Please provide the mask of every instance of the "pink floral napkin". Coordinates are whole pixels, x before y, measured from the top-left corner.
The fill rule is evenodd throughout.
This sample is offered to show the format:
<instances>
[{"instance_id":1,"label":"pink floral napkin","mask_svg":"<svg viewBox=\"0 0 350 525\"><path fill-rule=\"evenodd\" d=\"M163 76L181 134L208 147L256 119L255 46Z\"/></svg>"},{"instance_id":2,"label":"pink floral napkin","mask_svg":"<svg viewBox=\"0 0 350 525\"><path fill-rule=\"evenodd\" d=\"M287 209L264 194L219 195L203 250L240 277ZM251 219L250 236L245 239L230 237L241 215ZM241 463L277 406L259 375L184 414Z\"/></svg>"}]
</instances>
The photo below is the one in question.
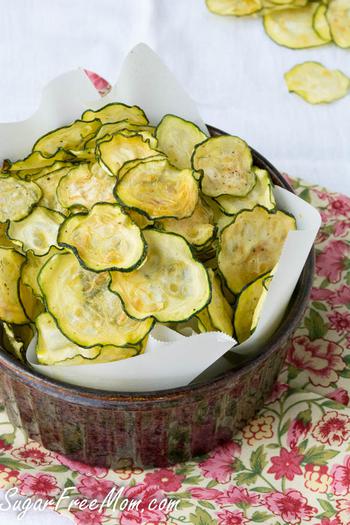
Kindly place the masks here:
<instances>
[{"instance_id":1,"label":"pink floral napkin","mask_svg":"<svg viewBox=\"0 0 350 525\"><path fill-rule=\"evenodd\" d=\"M323 225L317 240L316 274L310 303L301 325L295 334L290 346L285 366L270 398L258 415L228 444L197 460L169 468L144 471L125 457L124 467L116 470L88 466L46 450L33 441L27 441L21 430L12 427L2 407L0 414L0 488L16 487L22 496L58 499L64 488L71 487L69 495L78 499L95 499L102 502L111 489L124 487L122 499L141 500L137 509L78 510L73 506L69 511L67 502L63 500L57 511L70 516L78 525L136 525L149 524L238 525L261 523L268 525L350 525L350 410L349 406L350 369L350 198L296 180L290 181L299 195L318 208L322 212ZM177 508L149 509L149 501L178 500ZM108 91L108 84L95 74L87 73L101 93Z\"/></svg>"}]
</instances>

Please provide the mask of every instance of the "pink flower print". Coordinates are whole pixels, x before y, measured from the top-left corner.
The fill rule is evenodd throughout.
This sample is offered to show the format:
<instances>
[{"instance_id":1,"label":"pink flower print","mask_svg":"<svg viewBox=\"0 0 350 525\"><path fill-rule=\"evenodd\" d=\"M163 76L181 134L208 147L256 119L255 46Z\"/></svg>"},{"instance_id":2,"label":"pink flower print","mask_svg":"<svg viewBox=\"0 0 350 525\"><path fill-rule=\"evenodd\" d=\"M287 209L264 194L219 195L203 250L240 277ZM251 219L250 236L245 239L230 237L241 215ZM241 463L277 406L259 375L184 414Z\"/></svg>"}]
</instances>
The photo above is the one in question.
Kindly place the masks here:
<instances>
[{"instance_id":1,"label":"pink flower print","mask_svg":"<svg viewBox=\"0 0 350 525\"><path fill-rule=\"evenodd\" d=\"M172 470L168 469L162 469L146 474L144 481L146 484L156 486L161 489L165 491L176 491L180 489L184 476L176 475Z\"/></svg>"},{"instance_id":2,"label":"pink flower print","mask_svg":"<svg viewBox=\"0 0 350 525\"><path fill-rule=\"evenodd\" d=\"M108 480L102 479L97 479L91 476L81 476L78 480L76 487L81 494L87 498L91 499L95 499L99 502L102 502L107 495L108 495L114 486L117 491L118 488L113 482Z\"/></svg>"},{"instance_id":3,"label":"pink flower print","mask_svg":"<svg viewBox=\"0 0 350 525\"><path fill-rule=\"evenodd\" d=\"M322 419L318 422L311 435L319 442L333 446L339 446L349 439L350 435L350 417L344 414L341 414L336 411L330 411L323 415Z\"/></svg>"},{"instance_id":4,"label":"pink flower print","mask_svg":"<svg viewBox=\"0 0 350 525\"><path fill-rule=\"evenodd\" d=\"M278 480L284 477L291 481L294 479L295 475L302 475L302 470L300 466L303 459L303 455L298 454L297 449L293 449L289 451L284 448L282 448L278 456L271 457L272 466L268 469L268 473L273 473L276 480Z\"/></svg>"},{"instance_id":5,"label":"pink flower print","mask_svg":"<svg viewBox=\"0 0 350 525\"><path fill-rule=\"evenodd\" d=\"M330 242L325 250L317 256L316 263L316 270L318 275L327 278L332 283L338 282L341 278L341 273L345 270L346 266L345 262L350 250L349 244L340 240L334 240Z\"/></svg>"},{"instance_id":6,"label":"pink flower print","mask_svg":"<svg viewBox=\"0 0 350 525\"><path fill-rule=\"evenodd\" d=\"M295 525L311 519L317 511L317 509L309 505L306 498L298 490L288 489L285 493L277 492L269 495L264 499L269 510L281 518L290 525Z\"/></svg>"},{"instance_id":7,"label":"pink flower print","mask_svg":"<svg viewBox=\"0 0 350 525\"><path fill-rule=\"evenodd\" d=\"M199 463L199 468L201 469L204 476L214 479L219 482L224 483L229 481L234 470L234 461L237 456L239 456L241 449L238 443L232 442L218 448L211 453L209 458Z\"/></svg>"},{"instance_id":8,"label":"pink flower print","mask_svg":"<svg viewBox=\"0 0 350 525\"><path fill-rule=\"evenodd\" d=\"M49 474L37 473L33 475L32 474L22 473L19 478L19 491L21 495L32 496L50 497L58 494L60 490L55 477Z\"/></svg>"},{"instance_id":9,"label":"pink flower print","mask_svg":"<svg viewBox=\"0 0 350 525\"><path fill-rule=\"evenodd\" d=\"M343 465L337 464L332 467L331 472L332 477L333 475L332 489L335 495L345 496L350 493L350 455L345 458Z\"/></svg>"}]
</instances>

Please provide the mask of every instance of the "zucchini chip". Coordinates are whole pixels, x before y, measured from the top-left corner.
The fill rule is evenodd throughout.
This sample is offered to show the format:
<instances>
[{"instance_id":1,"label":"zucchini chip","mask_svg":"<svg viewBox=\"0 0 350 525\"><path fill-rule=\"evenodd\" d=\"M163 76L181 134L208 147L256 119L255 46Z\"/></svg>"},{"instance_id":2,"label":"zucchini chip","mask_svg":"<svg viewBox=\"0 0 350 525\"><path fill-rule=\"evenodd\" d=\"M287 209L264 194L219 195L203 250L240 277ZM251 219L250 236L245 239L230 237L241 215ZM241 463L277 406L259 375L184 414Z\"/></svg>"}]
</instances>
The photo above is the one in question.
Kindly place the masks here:
<instances>
[{"instance_id":1,"label":"zucchini chip","mask_svg":"<svg viewBox=\"0 0 350 525\"><path fill-rule=\"evenodd\" d=\"M125 346L139 344L153 327L153 320L137 321L129 317L124 311L119 297L108 289L110 278L108 272L102 273L91 272L82 267L74 254L70 253L55 254L44 266L40 272L38 279L48 311L54 317L59 328L66 337L79 346L90 347L101 345Z\"/></svg>"},{"instance_id":2,"label":"zucchini chip","mask_svg":"<svg viewBox=\"0 0 350 525\"><path fill-rule=\"evenodd\" d=\"M40 256L35 255L32 251L28 251L26 255L26 259L21 268L21 282L26 286L31 288L36 297L43 299L42 293L38 283L38 276L41 269L52 256L58 253L62 253L63 251L54 246L52 246L49 251L46 255Z\"/></svg>"},{"instance_id":3,"label":"zucchini chip","mask_svg":"<svg viewBox=\"0 0 350 525\"><path fill-rule=\"evenodd\" d=\"M48 313L42 313L36 320L36 325L38 337L36 352L39 363L45 365L61 365L68 366L72 365L93 364L110 362L132 357L140 352L134 347L97 346L90 348L85 348L75 344L64 336L57 326L53 317Z\"/></svg>"},{"instance_id":4,"label":"zucchini chip","mask_svg":"<svg viewBox=\"0 0 350 525\"><path fill-rule=\"evenodd\" d=\"M60 228L58 239L58 245L72 249L84 267L97 272L110 270L125 271L132 271L141 264L146 256L147 251L143 236L138 226L122 210L118 204L97 203L88 213L80 213L66 219Z\"/></svg>"},{"instance_id":5,"label":"zucchini chip","mask_svg":"<svg viewBox=\"0 0 350 525\"><path fill-rule=\"evenodd\" d=\"M189 121L183 119L174 115L169 114L163 117L156 130L156 137L158 141L158 149L166 155L171 164L180 169L191 168L191 157L195 146L208 138L196 125Z\"/></svg>"},{"instance_id":6,"label":"zucchini chip","mask_svg":"<svg viewBox=\"0 0 350 525\"><path fill-rule=\"evenodd\" d=\"M158 222L159 227L167 232L179 234L186 239L188 243L197 248L205 245L212 240L215 234L215 227L213 224L213 212L205 203L201 198L199 198L196 206L191 216L183 219L163 219Z\"/></svg>"},{"instance_id":7,"label":"zucchini chip","mask_svg":"<svg viewBox=\"0 0 350 525\"><path fill-rule=\"evenodd\" d=\"M7 232L10 239L20 246L25 251L32 250L35 255L41 256L47 254L51 246L57 246L57 237L59 228L65 217L59 213L40 206L37 206L29 216L19 221L10 223Z\"/></svg>"},{"instance_id":8,"label":"zucchini chip","mask_svg":"<svg viewBox=\"0 0 350 525\"><path fill-rule=\"evenodd\" d=\"M289 231L296 229L296 223L293 217L281 211L271 212L260 206L256 206L253 210L244 210L237 214L232 222L222 230L219 241L218 266L228 288L235 294L240 292L242 288L264 273L271 270L279 259L285 241Z\"/></svg>"},{"instance_id":9,"label":"zucchini chip","mask_svg":"<svg viewBox=\"0 0 350 525\"><path fill-rule=\"evenodd\" d=\"M228 215L234 215L244 209L252 209L258 204L269 210L275 210L276 204L272 189L272 183L267 171L259 168L254 168L256 176L256 184L247 197L240 198L227 195L223 195L216 198L215 200L219 205L223 212Z\"/></svg>"},{"instance_id":10,"label":"zucchini chip","mask_svg":"<svg viewBox=\"0 0 350 525\"><path fill-rule=\"evenodd\" d=\"M8 227L7 223L0 223L0 248L8 248L17 249L17 248L14 244L11 239L9 239L6 232Z\"/></svg>"},{"instance_id":11,"label":"zucchini chip","mask_svg":"<svg viewBox=\"0 0 350 525\"><path fill-rule=\"evenodd\" d=\"M11 172L15 171L40 170L44 168L52 167L56 162L69 161L73 159L74 155L60 148L55 154L49 157L44 157L40 151L34 151L23 160L12 163L9 169Z\"/></svg>"},{"instance_id":12,"label":"zucchini chip","mask_svg":"<svg viewBox=\"0 0 350 525\"><path fill-rule=\"evenodd\" d=\"M111 272L111 278L110 289L121 297L126 312L135 319L145 319L151 316L161 322L177 322L187 320L205 307L210 300L211 290L208 275L203 265L194 259L189 246L183 238L177 235L165 233L150 229L143 232L148 246L148 252L146 261L141 267L130 273Z\"/></svg>"},{"instance_id":13,"label":"zucchini chip","mask_svg":"<svg viewBox=\"0 0 350 525\"><path fill-rule=\"evenodd\" d=\"M144 229L149 226L152 226L155 222L150 220L142 214L134 210L130 209L124 209L125 212L140 229Z\"/></svg>"},{"instance_id":14,"label":"zucchini chip","mask_svg":"<svg viewBox=\"0 0 350 525\"><path fill-rule=\"evenodd\" d=\"M216 331L216 329L212 323L211 319L208 312L208 308L206 308L200 312L196 314L196 316L198 327L199 332L203 333L208 332Z\"/></svg>"},{"instance_id":15,"label":"zucchini chip","mask_svg":"<svg viewBox=\"0 0 350 525\"><path fill-rule=\"evenodd\" d=\"M25 350L26 350L24 342L15 334L14 329L12 325L2 321L2 332L1 345L8 353L12 355L17 359L24 363L25 361ZM24 327L30 325L19 325Z\"/></svg>"},{"instance_id":16,"label":"zucchini chip","mask_svg":"<svg viewBox=\"0 0 350 525\"><path fill-rule=\"evenodd\" d=\"M179 170L171 165L165 160L150 160L142 162L130 169L117 184L115 190L115 194L118 200L124 205L146 215L150 219L164 218L169 217L182 218L189 217L193 212L198 200L198 185L192 174L192 170L187 169L183 170Z\"/></svg>"},{"instance_id":17,"label":"zucchini chip","mask_svg":"<svg viewBox=\"0 0 350 525\"><path fill-rule=\"evenodd\" d=\"M330 0L327 10L326 15L330 28L330 32L332 36L333 40L339 47L346 48L350 48L350 0Z\"/></svg>"},{"instance_id":18,"label":"zucchini chip","mask_svg":"<svg viewBox=\"0 0 350 525\"><path fill-rule=\"evenodd\" d=\"M142 135L142 132L146 132L154 138L155 132L155 128L152 126L146 125L132 124L129 120L125 119L117 122L110 122L102 125L95 136L86 143L85 147L90 148L95 147L96 143L100 141L109 135L113 135L119 132L123 132L126 130L135 132Z\"/></svg>"},{"instance_id":19,"label":"zucchini chip","mask_svg":"<svg viewBox=\"0 0 350 525\"><path fill-rule=\"evenodd\" d=\"M59 170L63 168L71 168L75 165L73 163L66 161L57 161L50 166L40 169L27 170L23 170L15 172L15 175L20 178L25 180L34 181L48 174Z\"/></svg>"},{"instance_id":20,"label":"zucchini chip","mask_svg":"<svg viewBox=\"0 0 350 525\"><path fill-rule=\"evenodd\" d=\"M38 151L42 153L42 155L47 156L54 155L59 149L72 150L76 150L83 149L85 142L94 134L95 134L101 125L101 120L95 119L90 122L86 122L82 120L76 120L71 124L49 132L38 140L33 147L33 152Z\"/></svg>"},{"instance_id":21,"label":"zucchini chip","mask_svg":"<svg viewBox=\"0 0 350 525\"><path fill-rule=\"evenodd\" d=\"M314 15L313 22L313 26L315 31L321 38L327 42L331 42L332 38L328 21L326 16L326 12L328 8L326 4L320 4L316 11Z\"/></svg>"},{"instance_id":22,"label":"zucchini chip","mask_svg":"<svg viewBox=\"0 0 350 525\"><path fill-rule=\"evenodd\" d=\"M214 328L214 330L218 330L225 333L231 337L233 333L233 327L232 323L233 317L233 311L231 306L226 299L222 291L220 281L212 269L208 268L208 272L211 284L212 294L211 300L207 307L209 317Z\"/></svg>"},{"instance_id":23,"label":"zucchini chip","mask_svg":"<svg viewBox=\"0 0 350 525\"><path fill-rule=\"evenodd\" d=\"M277 43L283 46L293 49L300 49L324 45L327 42L317 34L313 27L313 18L320 4L317 1L296 9L286 9L273 12L264 16L264 24L265 30L269 37Z\"/></svg>"},{"instance_id":24,"label":"zucchini chip","mask_svg":"<svg viewBox=\"0 0 350 525\"><path fill-rule=\"evenodd\" d=\"M144 141L142 137L139 135L128 137L121 133L118 133L99 143L96 148L96 155L99 163L110 175L117 176L119 170L125 162L137 159L143 159L157 155L158 151L152 149L148 141Z\"/></svg>"},{"instance_id":25,"label":"zucchini chip","mask_svg":"<svg viewBox=\"0 0 350 525\"><path fill-rule=\"evenodd\" d=\"M30 321L34 321L45 309L42 301L38 297L34 295L32 288L25 285L20 279L19 286L19 297L24 311L26 315Z\"/></svg>"},{"instance_id":26,"label":"zucchini chip","mask_svg":"<svg viewBox=\"0 0 350 525\"><path fill-rule=\"evenodd\" d=\"M256 177L252 169L252 157L250 149L246 143L238 137L226 135L210 138L195 147L192 159L193 168L203 173L200 183L202 191L206 195L214 197L224 194L242 197L247 195L252 189L256 182Z\"/></svg>"},{"instance_id":27,"label":"zucchini chip","mask_svg":"<svg viewBox=\"0 0 350 525\"><path fill-rule=\"evenodd\" d=\"M347 95L350 89L350 79L339 70L329 70L320 63L312 62L306 62L297 65L285 74L285 80L289 91L295 93L301 97L307 102L313 104L328 103L339 99Z\"/></svg>"},{"instance_id":28,"label":"zucchini chip","mask_svg":"<svg viewBox=\"0 0 350 525\"><path fill-rule=\"evenodd\" d=\"M239 343L241 343L250 337L254 330L255 330L262 306L263 302L262 298L264 299L267 293L266 280L269 276L269 272L259 277L254 281L245 287L243 289L238 297L234 317L234 329L236 337Z\"/></svg>"},{"instance_id":29,"label":"zucchini chip","mask_svg":"<svg viewBox=\"0 0 350 525\"><path fill-rule=\"evenodd\" d=\"M33 207L40 199L42 195L40 188L33 182L24 181L14 177L9 177L5 178L0 178L0 223L3 223L9 220L12 221L17 221L22 219L29 215Z\"/></svg>"},{"instance_id":30,"label":"zucchini chip","mask_svg":"<svg viewBox=\"0 0 350 525\"><path fill-rule=\"evenodd\" d=\"M119 121L126 120L133 124L146 125L148 124L148 120L143 110L137 106L131 106L121 103L111 103L98 110L88 110L83 113L81 117L83 121L91 121L98 118L103 124L110 123L114 123Z\"/></svg>"},{"instance_id":31,"label":"zucchini chip","mask_svg":"<svg viewBox=\"0 0 350 525\"><path fill-rule=\"evenodd\" d=\"M19 285L21 266L25 260L25 257L12 249L4 248L0 248L0 320L8 323L21 324L29 323L29 321L23 309L19 296Z\"/></svg>"},{"instance_id":32,"label":"zucchini chip","mask_svg":"<svg viewBox=\"0 0 350 525\"><path fill-rule=\"evenodd\" d=\"M91 164L84 163L70 170L59 182L57 189L57 197L59 202L63 208L82 207L88 210L97 203L102 202L115 203L115 198L113 194L113 190L115 185L115 179L107 174L97 163Z\"/></svg>"},{"instance_id":33,"label":"zucchini chip","mask_svg":"<svg viewBox=\"0 0 350 525\"><path fill-rule=\"evenodd\" d=\"M62 206L58 199L57 194L57 188L60 181L72 168L71 164L70 166L62 168L46 174L36 179L36 183L40 188L42 192L42 196L39 202L39 206L42 206L63 214L67 214L67 210Z\"/></svg>"},{"instance_id":34,"label":"zucchini chip","mask_svg":"<svg viewBox=\"0 0 350 525\"><path fill-rule=\"evenodd\" d=\"M132 168L138 165L144 161L146 159L134 159L136 160L131 160L124 163L118 172L118 180L122 179L127 172ZM151 161L158 160L164 160L165 156L162 154L156 154L155 156L147 157L147 161L153 160Z\"/></svg>"},{"instance_id":35,"label":"zucchini chip","mask_svg":"<svg viewBox=\"0 0 350 525\"><path fill-rule=\"evenodd\" d=\"M206 4L208 8L212 13L222 15L245 16L250 15L257 12L262 8L262 4L260 0L206 0Z\"/></svg>"}]
</instances>

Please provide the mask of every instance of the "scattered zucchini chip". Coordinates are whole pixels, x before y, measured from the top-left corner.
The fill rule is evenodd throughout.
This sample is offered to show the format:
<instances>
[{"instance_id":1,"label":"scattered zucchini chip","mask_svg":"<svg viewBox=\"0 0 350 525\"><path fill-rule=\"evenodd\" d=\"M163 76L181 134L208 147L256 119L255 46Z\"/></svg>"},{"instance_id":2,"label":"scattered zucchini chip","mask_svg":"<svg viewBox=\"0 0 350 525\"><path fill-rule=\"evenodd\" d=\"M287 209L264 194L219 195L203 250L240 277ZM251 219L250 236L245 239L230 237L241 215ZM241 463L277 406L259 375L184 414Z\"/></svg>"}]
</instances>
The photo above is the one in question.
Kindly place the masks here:
<instances>
[{"instance_id":1,"label":"scattered zucchini chip","mask_svg":"<svg viewBox=\"0 0 350 525\"><path fill-rule=\"evenodd\" d=\"M99 143L96 148L96 153L98 161L102 167L112 176L117 176L119 170L125 162L137 159L143 159L159 154L156 150L152 149L148 141L144 141L142 137L139 135L128 137L121 133L118 133Z\"/></svg>"},{"instance_id":2,"label":"scattered zucchini chip","mask_svg":"<svg viewBox=\"0 0 350 525\"><path fill-rule=\"evenodd\" d=\"M101 121L97 119L87 122L81 120L77 120L67 126L62 127L50 132L38 139L38 140L33 147L33 152L38 151L42 153L45 156L55 155L59 149L72 150L76 150L83 149L85 143L91 136L97 132L101 125Z\"/></svg>"},{"instance_id":3,"label":"scattered zucchini chip","mask_svg":"<svg viewBox=\"0 0 350 525\"><path fill-rule=\"evenodd\" d=\"M40 272L38 279L45 301L48 312L54 317L59 328L66 337L79 346L88 347L99 345L127 346L137 344L143 340L153 326L153 319L141 321L132 320L124 311L119 297L108 289L110 278L108 272L102 273L97 273L84 269L73 253L55 254L49 259Z\"/></svg>"},{"instance_id":4,"label":"scattered zucchini chip","mask_svg":"<svg viewBox=\"0 0 350 525\"><path fill-rule=\"evenodd\" d=\"M219 280L212 269L207 269L210 280L212 292L212 297L210 302L207 307L209 317L214 328L216 330L222 331L230 336L233 334L233 311L231 306L223 294Z\"/></svg>"},{"instance_id":5,"label":"scattered zucchini chip","mask_svg":"<svg viewBox=\"0 0 350 525\"><path fill-rule=\"evenodd\" d=\"M254 187L250 192L247 197L240 198L227 195L223 195L216 198L215 199L224 213L230 215L234 215L245 209L251 209L258 204L269 210L275 210L276 204L272 188L272 183L267 171L259 168L254 168L256 176L256 183Z\"/></svg>"},{"instance_id":6,"label":"scattered zucchini chip","mask_svg":"<svg viewBox=\"0 0 350 525\"><path fill-rule=\"evenodd\" d=\"M174 115L169 114L164 116L156 129L156 137L158 141L158 149L166 155L171 164L180 169L191 168L191 157L195 146L208 138L196 125L189 121L183 119Z\"/></svg>"},{"instance_id":7,"label":"scattered zucchini chip","mask_svg":"<svg viewBox=\"0 0 350 525\"><path fill-rule=\"evenodd\" d=\"M262 7L261 0L206 0L206 5L210 11L216 14L222 15L245 16L250 15L259 11Z\"/></svg>"},{"instance_id":8,"label":"scattered zucchini chip","mask_svg":"<svg viewBox=\"0 0 350 525\"><path fill-rule=\"evenodd\" d=\"M121 297L126 312L135 319L145 319L151 316L161 322L178 322L188 319L204 308L211 299L211 288L207 273L203 265L194 259L189 246L183 238L177 235L165 233L154 230L146 229L144 234L148 247L147 259L141 267L130 273L111 272L111 278L110 289Z\"/></svg>"},{"instance_id":9,"label":"scattered zucchini chip","mask_svg":"<svg viewBox=\"0 0 350 525\"><path fill-rule=\"evenodd\" d=\"M15 176L22 179L31 181L35 181L40 178L47 174L52 173L59 170L63 168L72 167L75 165L71 162L65 161L56 161L50 166L45 167L45 168L29 170L23 170L15 172Z\"/></svg>"},{"instance_id":10,"label":"scattered zucchini chip","mask_svg":"<svg viewBox=\"0 0 350 525\"><path fill-rule=\"evenodd\" d=\"M34 254L31 250L26 253L26 259L21 268L21 282L26 286L31 288L35 296L40 299L44 299L42 293L38 283L38 276L41 269L52 256L58 253L62 253L62 250L54 246L52 246L47 254L42 256L38 256Z\"/></svg>"},{"instance_id":11,"label":"scattered zucchini chip","mask_svg":"<svg viewBox=\"0 0 350 525\"><path fill-rule=\"evenodd\" d=\"M313 20L313 27L316 32L321 38L327 42L331 42L332 38L328 21L326 16L326 12L328 8L324 3L320 4L315 12Z\"/></svg>"},{"instance_id":12,"label":"scattered zucchini chip","mask_svg":"<svg viewBox=\"0 0 350 525\"><path fill-rule=\"evenodd\" d=\"M142 162L129 170L117 184L115 190L115 194L118 200L124 205L146 215L149 219L153 219L169 217L182 218L189 217L193 212L198 200L198 185L192 174L192 170L187 169L183 170L179 170L171 165L166 159L163 160L150 160Z\"/></svg>"},{"instance_id":13,"label":"scattered zucchini chip","mask_svg":"<svg viewBox=\"0 0 350 525\"><path fill-rule=\"evenodd\" d=\"M195 147L192 159L192 164L194 169L203 173L200 183L203 193L208 196L215 197L222 195L230 195L242 197L247 195L253 188L256 182L256 178L255 174L252 170L252 157L250 149L244 141L237 137L225 135L210 138Z\"/></svg>"},{"instance_id":14,"label":"scattered zucchini chip","mask_svg":"<svg viewBox=\"0 0 350 525\"><path fill-rule=\"evenodd\" d=\"M10 223L7 232L8 236L25 251L32 250L34 254L39 256L47 254L52 246L57 246L57 237L59 228L65 217L59 213L40 206L34 209L30 215L19 221Z\"/></svg>"},{"instance_id":15,"label":"scattered zucchini chip","mask_svg":"<svg viewBox=\"0 0 350 525\"><path fill-rule=\"evenodd\" d=\"M29 182L21 180L15 177L8 177L6 178L0 178L0 223L3 223L9 220L12 221L17 221L22 219L29 215L32 209L40 199L42 195L40 188L33 182Z\"/></svg>"},{"instance_id":16,"label":"scattered zucchini chip","mask_svg":"<svg viewBox=\"0 0 350 525\"><path fill-rule=\"evenodd\" d=\"M85 146L89 148L95 147L96 143L100 141L109 135L113 135L119 132L123 132L126 130L136 132L139 134L142 134L142 132L148 132L153 138L155 134L155 129L153 126L138 124L133 124L127 119L116 122L110 122L102 125L95 136L88 141Z\"/></svg>"},{"instance_id":17,"label":"scattered zucchini chip","mask_svg":"<svg viewBox=\"0 0 350 525\"><path fill-rule=\"evenodd\" d=\"M324 45L327 42L317 34L313 27L313 22L314 16L320 4L317 2L313 2L303 7L296 9L286 9L273 12L264 16L264 24L265 30L269 37L277 43L283 46L293 49L301 49Z\"/></svg>"},{"instance_id":18,"label":"scattered zucchini chip","mask_svg":"<svg viewBox=\"0 0 350 525\"><path fill-rule=\"evenodd\" d=\"M111 103L98 110L88 110L83 113L81 117L83 121L92 121L95 119L99 119L103 124L110 123L114 123L118 121L126 120L133 124L146 125L148 124L148 120L143 110L137 106L131 106L121 103Z\"/></svg>"},{"instance_id":19,"label":"scattered zucchini chip","mask_svg":"<svg viewBox=\"0 0 350 525\"><path fill-rule=\"evenodd\" d=\"M122 129L119 133L127 137L141 136L144 141L149 143L150 147L154 149L157 149L158 145L158 141L157 140L151 132L141 130L135 131L128 129Z\"/></svg>"},{"instance_id":20,"label":"scattered zucchini chip","mask_svg":"<svg viewBox=\"0 0 350 525\"><path fill-rule=\"evenodd\" d=\"M239 343L241 343L250 337L256 327L258 317L259 317L263 302L260 298L265 298L267 291L265 284L266 280L270 273L268 272L257 278L251 283L244 287L237 299L234 318L234 329L236 337ZM253 325L253 317L255 320Z\"/></svg>"},{"instance_id":21,"label":"scattered zucchini chip","mask_svg":"<svg viewBox=\"0 0 350 525\"><path fill-rule=\"evenodd\" d=\"M350 48L350 0L331 0L328 5L326 15L330 28L330 32L334 41L339 47L346 48Z\"/></svg>"},{"instance_id":22,"label":"scattered zucchini chip","mask_svg":"<svg viewBox=\"0 0 350 525\"><path fill-rule=\"evenodd\" d=\"M157 223L160 228L167 232L178 234L185 238L189 244L197 248L205 245L213 239L216 231L214 224L212 211L200 197L191 216L183 219L162 219Z\"/></svg>"},{"instance_id":23,"label":"scattered zucchini chip","mask_svg":"<svg viewBox=\"0 0 350 525\"><path fill-rule=\"evenodd\" d=\"M162 154L156 154L156 155L148 157L146 158L148 159L136 159L125 162L119 170L118 173L118 180L121 180L128 171L141 163L146 160L149 161L160 160L164 160L165 158L166 157Z\"/></svg>"},{"instance_id":24,"label":"scattered zucchini chip","mask_svg":"<svg viewBox=\"0 0 350 525\"><path fill-rule=\"evenodd\" d=\"M40 188L42 192L42 196L39 202L39 206L42 206L54 211L64 214L68 211L63 207L58 199L57 194L57 188L61 179L72 169L71 165L46 174L36 179L36 183Z\"/></svg>"},{"instance_id":25,"label":"scattered zucchini chip","mask_svg":"<svg viewBox=\"0 0 350 525\"><path fill-rule=\"evenodd\" d=\"M102 202L115 203L115 198L113 192L115 184L115 179L111 177L96 163L92 164L82 163L68 172L65 176L60 179L57 188L57 198L62 207L71 209L74 207L82 207L88 210L97 203Z\"/></svg>"},{"instance_id":26,"label":"scattered zucchini chip","mask_svg":"<svg viewBox=\"0 0 350 525\"><path fill-rule=\"evenodd\" d=\"M6 248L0 248L0 320L8 323L21 324L29 323L29 321L23 309L19 296L19 285L21 266L25 260L25 257L12 249Z\"/></svg>"},{"instance_id":27,"label":"scattered zucchini chip","mask_svg":"<svg viewBox=\"0 0 350 525\"><path fill-rule=\"evenodd\" d=\"M101 203L96 205L87 213L77 214L66 219L59 229L58 242L60 246L72 249L84 267L97 272L110 270L125 271L131 271L138 267L146 257L147 249L141 230L122 210L118 204Z\"/></svg>"},{"instance_id":28,"label":"scattered zucchini chip","mask_svg":"<svg viewBox=\"0 0 350 525\"><path fill-rule=\"evenodd\" d=\"M11 172L15 171L40 170L44 168L52 167L56 162L69 161L73 159L74 155L62 149L58 149L56 153L50 157L46 157L39 151L35 151L28 155L25 159L12 163L9 169Z\"/></svg>"},{"instance_id":29,"label":"scattered zucchini chip","mask_svg":"<svg viewBox=\"0 0 350 525\"><path fill-rule=\"evenodd\" d=\"M289 231L296 229L296 223L293 217L281 211L271 212L260 206L256 206L253 210L244 210L237 214L232 222L221 231L219 242L218 266L228 288L235 294L240 292L242 288L273 268L279 259L285 241Z\"/></svg>"},{"instance_id":30,"label":"scattered zucchini chip","mask_svg":"<svg viewBox=\"0 0 350 525\"><path fill-rule=\"evenodd\" d=\"M312 62L306 62L297 65L285 74L285 80L289 91L295 93L301 97L306 101L312 104L328 103L339 99L347 95L350 90L350 79L339 70L329 70L320 63Z\"/></svg>"},{"instance_id":31,"label":"scattered zucchini chip","mask_svg":"<svg viewBox=\"0 0 350 525\"><path fill-rule=\"evenodd\" d=\"M24 311L26 315L30 321L34 321L37 317L39 315L44 311L44 306L42 301L38 297L34 295L32 288L26 285L20 280L19 285L19 297Z\"/></svg>"}]
</instances>

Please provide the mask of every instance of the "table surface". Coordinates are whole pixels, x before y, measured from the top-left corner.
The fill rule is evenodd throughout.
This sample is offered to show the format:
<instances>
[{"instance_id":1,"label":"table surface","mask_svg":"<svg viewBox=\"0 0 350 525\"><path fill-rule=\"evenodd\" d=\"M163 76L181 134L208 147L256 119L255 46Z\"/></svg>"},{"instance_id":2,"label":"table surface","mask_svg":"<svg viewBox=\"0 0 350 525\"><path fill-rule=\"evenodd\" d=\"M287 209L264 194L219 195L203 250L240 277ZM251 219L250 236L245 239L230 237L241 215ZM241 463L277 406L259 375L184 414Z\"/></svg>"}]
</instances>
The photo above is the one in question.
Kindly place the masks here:
<instances>
[{"instance_id":1,"label":"table surface","mask_svg":"<svg viewBox=\"0 0 350 525\"><path fill-rule=\"evenodd\" d=\"M312 106L288 92L282 74L295 64L308 60L319 61L331 68L339 68L350 75L350 65L347 52L334 46L308 50L292 51L274 44L265 34L260 19L241 19L215 16L206 10L204 0L98 0L58 0L54 3L37 0L20 0L16 2L1 2L0 60L2 75L0 86L0 121L20 120L29 116L38 106L41 90L50 79L67 70L83 67L96 72L114 84L122 61L131 47L141 41L148 43L172 70L196 102L205 121L244 138L282 171L346 194L350 194L350 165L349 161L350 111L349 97L330 105ZM67 519L52 512L29 514L21 522L26 525L34 522L48 525L70 523ZM14 512L0 512L0 524L18 523Z\"/></svg>"}]
</instances>

